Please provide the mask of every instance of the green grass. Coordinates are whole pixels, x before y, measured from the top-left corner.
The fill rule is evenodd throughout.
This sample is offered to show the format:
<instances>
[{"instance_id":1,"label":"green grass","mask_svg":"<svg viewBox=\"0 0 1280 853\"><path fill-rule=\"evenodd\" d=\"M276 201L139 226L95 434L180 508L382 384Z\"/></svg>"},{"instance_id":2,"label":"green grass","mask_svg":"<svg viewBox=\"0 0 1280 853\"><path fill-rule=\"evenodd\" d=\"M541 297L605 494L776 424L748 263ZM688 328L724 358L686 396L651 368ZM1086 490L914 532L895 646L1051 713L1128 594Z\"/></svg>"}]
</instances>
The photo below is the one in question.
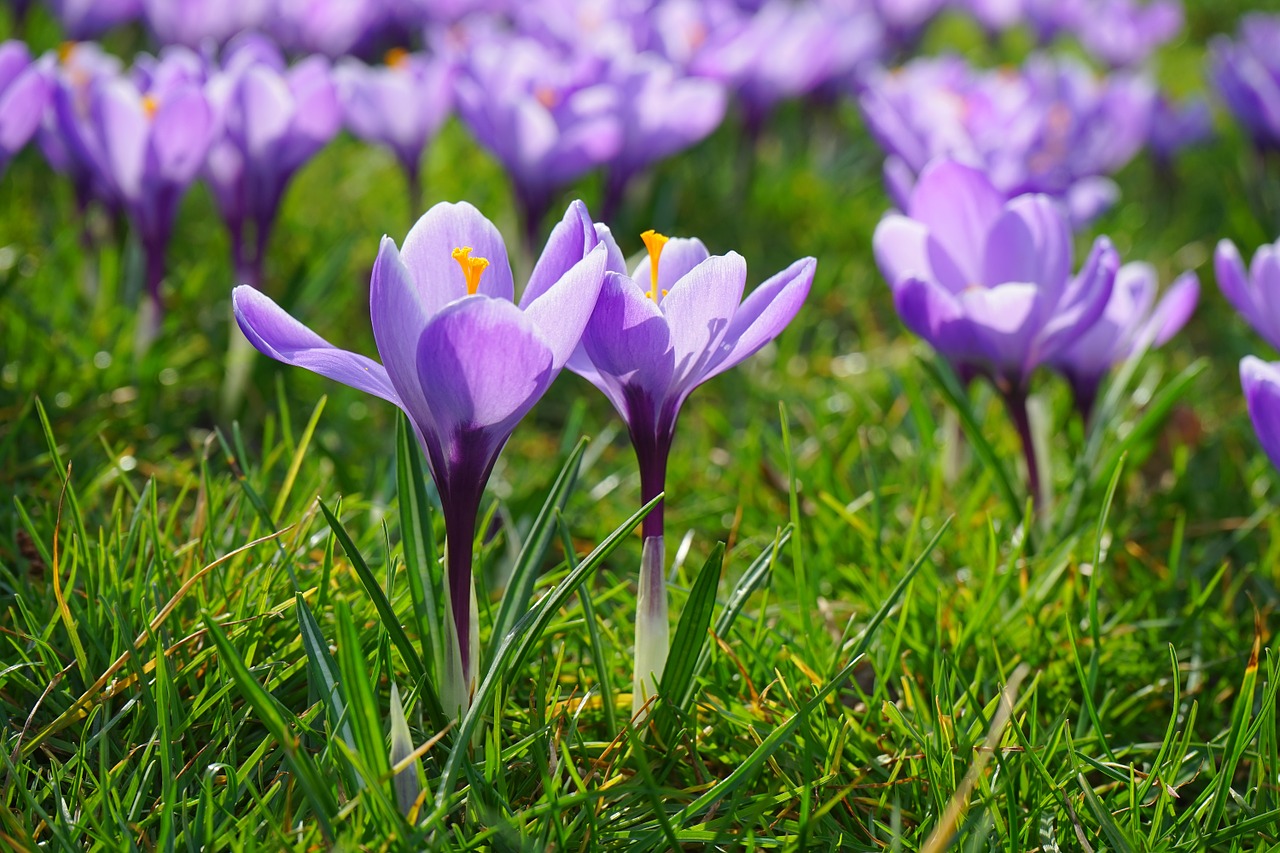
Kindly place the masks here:
<instances>
[{"instance_id":1,"label":"green grass","mask_svg":"<svg viewBox=\"0 0 1280 853\"><path fill-rule=\"evenodd\" d=\"M1239 396L1237 358L1264 346L1233 316L1202 266L1203 304L1185 335L1138 365L1097 435L1082 429L1060 381L1041 377L1050 413L1055 505L1027 526L1015 434L987 388L958 396L922 346L903 333L870 256L870 233L887 203L879 187L879 159L851 106L823 112L785 108L760 142L749 182L731 128L657 171L613 226L630 250L649 226L745 254L753 284L802 254L820 259L809 304L775 346L693 394L682 419L668 483L667 542L674 559L673 628L678 660L643 736L627 731L640 492L631 450L609 406L584 382L566 373L516 434L494 474L478 558L484 685L473 715L449 726L424 675L437 668L440 518L391 406L258 357L244 404L230 417L219 410L232 281L221 227L203 188L185 202L172 255L169 317L149 353L134 355L137 253L109 235L86 257L67 188L27 151L0 183L0 646L0 849L537 849L668 848L1114 850L1266 850L1280 842L1276 640L1280 552L1275 473L1258 450ZM310 163L288 194L267 286L292 312L332 340L371 354L366 282L380 234L401 238L412 221L391 159L343 139ZM1251 176L1231 131L1164 174L1142 159L1120 175L1125 201L1099 224L1129 259L1151 259L1168 282L1184 265L1204 265L1221 235L1250 251L1279 228L1250 214ZM502 173L451 124L427 162L427 200L469 198L513 236L518 232ZM416 757L391 759L391 685L399 688ZM952 478L951 396L971 431ZM404 819L400 791L421 792Z\"/></svg>"}]
</instances>

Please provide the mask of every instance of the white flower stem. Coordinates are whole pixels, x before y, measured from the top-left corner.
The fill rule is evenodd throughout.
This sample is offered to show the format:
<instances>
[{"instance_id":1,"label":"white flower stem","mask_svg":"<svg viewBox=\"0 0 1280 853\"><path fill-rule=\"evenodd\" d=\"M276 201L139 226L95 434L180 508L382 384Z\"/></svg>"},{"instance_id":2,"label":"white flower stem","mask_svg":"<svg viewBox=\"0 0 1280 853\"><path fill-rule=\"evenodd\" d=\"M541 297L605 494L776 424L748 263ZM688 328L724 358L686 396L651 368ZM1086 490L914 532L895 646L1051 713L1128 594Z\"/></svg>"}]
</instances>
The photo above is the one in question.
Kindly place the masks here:
<instances>
[{"instance_id":1,"label":"white flower stem","mask_svg":"<svg viewBox=\"0 0 1280 853\"><path fill-rule=\"evenodd\" d=\"M640 572L637 605L633 690L632 715L636 720L649 700L655 695L663 673L670 645L667 598L664 574L664 537L651 536L644 539Z\"/></svg>"}]
</instances>

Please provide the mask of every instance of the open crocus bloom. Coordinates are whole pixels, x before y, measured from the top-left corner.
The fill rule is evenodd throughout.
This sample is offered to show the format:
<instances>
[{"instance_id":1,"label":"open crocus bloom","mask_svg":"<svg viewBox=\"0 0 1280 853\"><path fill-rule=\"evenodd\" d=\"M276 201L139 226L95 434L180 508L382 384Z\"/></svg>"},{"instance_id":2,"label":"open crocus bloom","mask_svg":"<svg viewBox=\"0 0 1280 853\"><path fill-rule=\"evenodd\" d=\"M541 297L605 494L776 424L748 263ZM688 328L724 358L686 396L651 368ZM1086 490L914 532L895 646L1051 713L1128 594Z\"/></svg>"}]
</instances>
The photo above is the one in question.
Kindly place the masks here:
<instances>
[{"instance_id":1,"label":"open crocus bloom","mask_svg":"<svg viewBox=\"0 0 1280 853\"><path fill-rule=\"evenodd\" d=\"M1240 315L1274 348L1280 349L1280 241L1262 246L1257 250L1247 271L1236 247L1231 241L1225 239L1219 242L1215 252L1215 272L1220 289Z\"/></svg>"},{"instance_id":2,"label":"open crocus bloom","mask_svg":"<svg viewBox=\"0 0 1280 853\"><path fill-rule=\"evenodd\" d=\"M743 301L747 265L740 255L711 256L698 239L670 239L651 231L642 234L648 253L629 276L624 271L622 256L608 231L600 232L611 257L598 304L569 368L590 381L608 397L627 424L640 468L642 502L646 502L663 491L668 457L680 408L695 387L746 359L778 335L796 314L810 289L816 266L814 258L803 258L760 285ZM644 542L639 586L633 712L637 714L661 677L669 645L666 592L663 579L663 508L661 503L643 521Z\"/></svg>"},{"instance_id":3,"label":"open crocus bloom","mask_svg":"<svg viewBox=\"0 0 1280 853\"><path fill-rule=\"evenodd\" d=\"M1100 384L1112 367L1150 348L1161 346L1183 327L1195 309L1199 293L1198 279L1192 271L1181 275L1157 304L1156 297L1158 287L1156 271L1150 264L1136 262L1123 265L1117 273L1112 294L1101 317L1070 346L1053 358L1049 364L1067 378L1072 387L1077 409L1087 421L1092 410Z\"/></svg>"},{"instance_id":4,"label":"open crocus bloom","mask_svg":"<svg viewBox=\"0 0 1280 853\"><path fill-rule=\"evenodd\" d=\"M890 214L879 223L872 242L877 261L894 294L895 304L906 326L932 344L966 379L985 374L1005 393L1023 393L1034 369L1065 351L1100 318L1110 298L1118 261L1108 238L1099 236L1080 274L1073 277L1071 233L1061 207L1047 195L1024 195L1007 202L981 171L944 159L928 166L912 191L906 215Z\"/></svg>"},{"instance_id":5,"label":"open crocus bloom","mask_svg":"<svg viewBox=\"0 0 1280 853\"><path fill-rule=\"evenodd\" d=\"M514 302L514 287L505 244L497 229L469 203L438 203L420 218L400 247L384 236L372 274L370 297L371 322L381 362L332 346L253 287L239 286L233 292L234 313L243 332L258 350L277 360L304 368L385 399L402 409L413 422L439 492L446 526L448 588L457 640L455 670L442 675L442 697L451 711L467 708L477 664L471 609L471 561L476 517L485 484L501 450L519 420L533 407L574 351L595 307L607 259L583 204L575 200L551 236L519 303Z\"/></svg>"},{"instance_id":6,"label":"open crocus bloom","mask_svg":"<svg viewBox=\"0 0 1280 853\"><path fill-rule=\"evenodd\" d=\"M1260 443L1274 467L1280 468L1280 363L1270 363L1253 356L1248 356L1240 361L1240 376L1249 415Z\"/></svg>"}]
</instances>

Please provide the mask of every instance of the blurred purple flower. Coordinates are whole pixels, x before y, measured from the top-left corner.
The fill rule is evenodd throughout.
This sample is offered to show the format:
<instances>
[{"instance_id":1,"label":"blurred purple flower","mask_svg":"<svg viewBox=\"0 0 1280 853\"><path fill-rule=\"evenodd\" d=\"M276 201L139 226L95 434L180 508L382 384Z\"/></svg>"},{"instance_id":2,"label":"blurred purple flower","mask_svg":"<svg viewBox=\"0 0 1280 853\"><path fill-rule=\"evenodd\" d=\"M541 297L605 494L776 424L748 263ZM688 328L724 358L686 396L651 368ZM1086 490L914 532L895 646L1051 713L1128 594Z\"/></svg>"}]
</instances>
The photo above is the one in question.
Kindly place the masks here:
<instances>
[{"instance_id":1,"label":"blurred purple flower","mask_svg":"<svg viewBox=\"0 0 1280 853\"><path fill-rule=\"evenodd\" d=\"M346 126L359 138L385 146L392 151L407 176L410 188L411 208L416 215L421 203L420 166L424 151L448 117L452 107L454 67L451 62L423 54L414 54L393 50L386 57L386 65L373 67L353 58L343 59L334 69L334 80L343 109Z\"/></svg>"},{"instance_id":2,"label":"blurred purple flower","mask_svg":"<svg viewBox=\"0 0 1280 853\"><path fill-rule=\"evenodd\" d=\"M1216 36L1209 44L1210 76L1226 104L1236 119L1250 135L1257 147L1280 147L1280 48L1280 15L1253 13L1243 17L1239 23L1237 39L1233 41L1224 36Z\"/></svg>"},{"instance_id":3,"label":"blurred purple flower","mask_svg":"<svg viewBox=\"0 0 1280 853\"><path fill-rule=\"evenodd\" d=\"M1156 100L1153 111L1149 137L1149 144L1154 155L1161 161L1167 163L1175 158L1182 150L1210 139L1214 134L1212 113L1207 101L1202 98L1193 98L1178 103L1162 93Z\"/></svg>"},{"instance_id":4,"label":"blurred purple flower","mask_svg":"<svg viewBox=\"0 0 1280 853\"><path fill-rule=\"evenodd\" d=\"M1155 96L1154 86L1143 77L1119 71L1102 78L1079 62L1036 55L1020 70L977 71L958 57L918 59L897 70L874 74L859 101L871 131L889 155L886 164L890 187L901 195L929 161L947 156L983 170L1006 198L1032 192L1052 194L1066 205L1074 225L1083 225L1113 203L1118 192L1107 176L1127 163L1147 139Z\"/></svg>"},{"instance_id":5,"label":"blurred purple flower","mask_svg":"<svg viewBox=\"0 0 1280 853\"><path fill-rule=\"evenodd\" d=\"M252 36L241 39L228 49L223 69L212 76L207 88L217 121L217 131L204 171L230 235L238 281L261 287L265 255L283 195L295 172L331 140L341 127L342 114L327 59L314 55L287 69L283 57L267 40Z\"/></svg>"},{"instance_id":6,"label":"blurred purple flower","mask_svg":"<svg viewBox=\"0 0 1280 853\"><path fill-rule=\"evenodd\" d=\"M478 141L502 163L514 186L516 198L523 215L527 243L531 247L555 193L585 173L617 156L623 141L617 89L605 82L606 65L599 57L561 53L528 38L508 34L474 44L463 65L456 87L457 110Z\"/></svg>"},{"instance_id":7,"label":"blurred purple flower","mask_svg":"<svg viewBox=\"0 0 1280 853\"><path fill-rule=\"evenodd\" d=\"M1239 368L1241 382L1249 415L1260 444L1274 467L1280 468L1280 363L1270 363L1253 356L1247 356L1241 360Z\"/></svg>"},{"instance_id":8,"label":"blurred purple flower","mask_svg":"<svg viewBox=\"0 0 1280 853\"><path fill-rule=\"evenodd\" d=\"M552 234L517 305L504 241L498 231L471 204L437 204L419 219L398 250L391 238L383 237L371 278L370 309L374 337L383 363L332 346L256 289L242 285L233 291L233 308L242 331L259 351L282 362L307 369L387 400L402 409L413 423L440 496L445 522L448 591L458 646L452 669L441 675L446 711L466 710L477 671L477 648L473 620L472 548L482 492L498 456L518 421L533 407L577 347L599 295L606 257L582 202L574 202Z\"/></svg>"},{"instance_id":9,"label":"blurred purple flower","mask_svg":"<svg viewBox=\"0 0 1280 853\"><path fill-rule=\"evenodd\" d=\"M1181 31L1184 23L1182 6L1180 0L1153 0L1143 4L1135 0L1094 0L1080 17L1076 31L1081 44L1089 54L1103 63L1115 68L1138 66L1145 62L1157 48L1174 39Z\"/></svg>"},{"instance_id":10,"label":"blurred purple flower","mask_svg":"<svg viewBox=\"0 0 1280 853\"><path fill-rule=\"evenodd\" d=\"M650 230L642 235L649 254L627 276L621 254L607 230L600 233L609 249L609 268L599 300L579 347L567 366L603 391L626 423L639 464L642 503L664 491L668 458L682 404L697 386L746 359L778 335L797 313L811 286L816 264L813 258L801 259L759 286L743 301L747 267L741 255L711 256L699 239L669 239ZM640 710L646 693L653 695L651 677L660 679L667 652L666 594L663 578L663 506L660 502L643 520L644 540L638 609L633 713Z\"/></svg>"},{"instance_id":11,"label":"blurred purple flower","mask_svg":"<svg viewBox=\"0 0 1280 853\"><path fill-rule=\"evenodd\" d=\"M365 52L374 38L390 21L388 4L383 0L274 0L272 9L264 26L282 48L292 54L301 55L317 53L330 57Z\"/></svg>"},{"instance_id":12,"label":"blurred purple flower","mask_svg":"<svg viewBox=\"0 0 1280 853\"><path fill-rule=\"evenodd\" d=\"M274 0L236 0L232 3L225 0L144 0L146 21L157 41L166 45L183 45L194 48L224 44L240 33L260 29L264 24L274 4Z\"/></svg>"},{"instance_id":13,"label":"blurred purple flower","mask_svg":"<svg viewBox=\"0 0 1280 853\"><path fill-rule=\"evenodd\" d=\"M878 224L872 242L877 263L892 289L895 305L905 326L929 342L966 382L980 375L989 378L1003 397L1022 439L1027 462L1030 493L1038 499L1041 491L1026 409L1026 397L1033 371L1064 353L1100 319L1110 299L1119 259L1107 238L1099 236L1079 275L1072 276L1072 235L1059 204L1044 194L1025 194L1008 201L982 172L949 159L927 165L912 192L905 214L890 213Z\"/></svg>"},{"instance_id":14,"label":"blurred purple flower","mask_svg":"<svg viewBox=\"0 0 1280 853\"><path fill-rule=\"evenodd\" d=\"M1111 368L1148 349L1161 346L1183 327L1196 307L1199 295L1199 282L1194 272L1187 272L1177 278L1163 298L1156 302L1158 285L1156 271L1149 263L1134 262L1121 266L1117 272L1111 296L1101 317L1072 344L1049 360L1048 364L1066 377L1072 388L1076 407L1087 422L1091 415L1100 385Z\"/></svg>"},{"instance_id":15,"label":"blurred purple flower","mask_svg":"<svg viewBox=\"0 0 1280 853\"><path fill-rule=\"evenodd\" d=\"M33 61L26 44L20 41L13 40L0 43L0 176L13 156L27 144L39 128L50 100L52 88L50 77L51 58Z\"/></svg>"},{"instance_id":16,"label":"blurred purple flower","mask_svg":"<svg viewBox=\"0 0 1280 853\"><path fill-rule=\"evenodd\" d=\"M1235 245L1229 240L1224 239L1217 244L1214 259L1215 273L1220 289L1239 314L1275 349L1280 349L1280 240L1258 248L1247 271Z\"/></svg>"},{"instance_id":17,"label":"blurred purple flower","mask_svg":"<svg viewBox=\"0 0 1280 853\"><path fill-rule=\"evenodd\" d=\"M186 77L191 57L182 49L166 51L145 76L101 76L90 82L87 93L87 121L68 113L77 109L72 97L55 98L56 107L62 114L58 125L69 132L65 142L76 150L75 159L91 164L98 181L128 218L142 246L146 264L146 282L154 323L157 328L163 311L161 287L166 269L165 257L179 203L203 165L213 134L213 114L201 86Z\"/></svg>"},{"instance_id":18,"label":"blurred purple flower","mask_svg":"<svg viewBox=\"0 0 1280 853\"><path fill-rule=\"evenodd\" d=\"M52 12L62 25L66 38L74 40L81 40L96 37L119 25L132 21L142 14L143 0L47 0Z\"/></svg>"},{"instance_id":19,"label":"blurred purple flower","mask_svg":"<svg viewBox=\"0 0 1280 853\"><path fill-rule=\"evenodd\" d=\"M45 158L55 170L67 176L72 184L78 208L82 215L95 198L115 214L121 207L95 166L95 155L90 152L91 138L88 128L91 122L89 92L97 79L118 77L122 72L122 65L119 59L103 51L97 44L90 42L66 42L56 53L50 74L52 107L46 114L37 135L37 142Z\"/></svg>"}]
</instances>

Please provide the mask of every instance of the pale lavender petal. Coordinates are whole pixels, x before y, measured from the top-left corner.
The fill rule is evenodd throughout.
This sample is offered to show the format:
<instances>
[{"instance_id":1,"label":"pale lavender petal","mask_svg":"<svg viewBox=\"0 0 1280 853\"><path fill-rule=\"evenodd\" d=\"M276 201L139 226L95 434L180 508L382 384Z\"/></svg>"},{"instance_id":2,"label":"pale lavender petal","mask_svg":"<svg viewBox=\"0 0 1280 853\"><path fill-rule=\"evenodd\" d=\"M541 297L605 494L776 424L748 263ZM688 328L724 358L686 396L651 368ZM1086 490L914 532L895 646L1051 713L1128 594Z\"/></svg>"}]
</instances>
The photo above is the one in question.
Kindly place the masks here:
<instances>
[{"instance_id":1,"label":"pale lavender petal","mask_svg":"<svg viewBox=\"0 0 1280 853\"><path fill-rule=\"evenodd\" d=\"M595 370L601 375L614 379L620 385L633 385L643 389L654 399L662 399L667 393L674 367L670 328L662 312L637 284L625 276L610 271L605 276L596 307L583 336L583 348ZM571 368L577 370L577 361L569 363ZM589 377L585 371L577 371Z\"/></svg>"},{"instance_id":2,"label":"pale lavender petal","mask_svg":"<svg viewBox=\"0 0 1280 853\"><path fill-rule=\"evenodd\" d=\"M984 341L987 357L999 374L1013 380L1025 380L1035 365L1027 363L1044 297L1042 290L1033 283L1009 283L990 288L971 288L956 296L963 310L975 328L975 334Z\"/></svg>"},{"instance_id":3,"label":"pale lavender petal","mask_svg":"<svg viewBox=\"0 0 1280 853\"><path fill-rule=\"evenodd\" d=\"M882 219L875 229L872 243L873 253L883 276L891 286L908 275L929 278L934 277L927 250L928 228L921 223L899 214L889 214Z\"/></svg>"},{"instance_id":4,"label":"pale lavender petal","mask_svg":"<svg viewBox=\"0 0 1280 853\"><path fill-rule=\"evenodd\" d=\"M912 192L908 214L928 227L931 235L939 241L970 283L977 283L980 279L986 235L1004 208L1004 197L991 183L983 172L950 160L934 161L924 169Z\"/></svg>"},{"instance_id":5,"label":"pale lavender petal","mask_svg":"<svg viewBox=\"0 0 1280 853\"><path fill-rule=\"evenodd\" d=\"M728 331L729 325L742 299L746 276L746 264L741 255L731 252L724 256L713 256L700 263L672 285L659 304L670 330L675 372L673 379L673 389L677 395L685 394L702 381L704 372L717 352ZM660 263L659 274L661 286L662 270Z\"/></svg>"},{"instance_id":6,"label":"pale lavender petal","mask_svg":"<svg viewBox=\"0 0 1280 853\"><path fill-rule=\"evenodd\" d=\"M1223 238L1217 245L1214 257L1214 268L1219 288L1239 314L1247 319L1252 317L1254 310L1254 303L1250 292L1248 276L1240 254L1232 241Z\"/></svg>"},{"instance_id":7,"label":"pale lavender petal","mask_svg":"<svg viewBox=\"0 0 1280 853\"><path fill-rule=\"evenodd\" d=\"M434 430L434 420L423 389L419 381L418 350L421 335L429 319L429 313L420 292L391 237L383 236L372 272L370 287L370 314L374 338L391 383L395 387L403 406L420 429Z\"/></svg>"},{"instance_id":8,"label":"pale lavender petal","mask_svg":"<svg viewBox=\"0 0 1280 853\"><path fill-rule=\"evenodd\" d=\"M1009 203L986 237L982 284L995 285L1007 282L1031 282L1056 295L1069 279L1071 272L1072 236L1067 222L1056 202L1047 195L1022 195Z\"/></svg>"},{"instance_id":9,"label":"pale lavender petal","mask_svg":"<svg viewBox=\"0 0 1280 853\"><path fill-rule=\"evenodd\" d=\"M527 307L556 283L575 265L579 263L599 242L594 225L583 202L575 199L569 206L563 218L552 230L521 297L519 305L523 308Z\"/></svg>"},{"instance_id":10,"label":"pale lavender petal","mask_svg":"<svg viewBox=\"0 0 1280 853\"><path fill-rule=\"evenodd\" d=\"M124 199L134 200L140 196L145 165L149 125L141 96L132 85L122 79L102 81L97 88L93 104L93 119L101 139L110 181Z\"/></svg>"},{"instance_id":11,"label":"pale lavender petal","mask_svg":"<svg viewBox=\"0 0 1280 853\"><path fill-rule=\"evenodd\" d=\"M213 115L206 99L199 89L186 87L167 96L157 107L152 126L152 145L160 175L167 180L184 186L191 182L204 164L212 137L213 127Z\"/></svg>"},{"instance_id":12,"label":"pale lavender petal","mask_svg":"<svg viewBox=\"0 0 1280 853\"><path fill-rule=\"evenodd\" d=\"M553 369L559 370L578 346L586 326L596 306L605 273L607 251L604 246L598 245L565 273L549 288L525 307L525 315L537 328L553 352Z\"/></svg>"},{"instance_id":13,"label":"pale lavender petal","mask_svg":"<svg viewBox=\"0 0 1280 853\"><path fill-rule=\"evenodd\" d=\"M1074 278L1042 329L1035 344L1029 352L1028 371L1040 362L1049 360L1068 347L1102 316L1110 299L1119 265L1118 256L1108 237L1098 237L1080 273Z\"/></svg>"},{"instance_id":14,"label":"pale lavender petal","mask_svg":"<svg viewBox=\"0 0 1280 853\"><path fill-rule=\"evenodd\" d=\"M489 262L480 279L478 293L500 299L511 300L514 294L514 286L505 243L497 228L472 205L464 201L455 204L443 202L436 204L417 221L403 242L400 254L416 285L428 316L433 315L445 305L468 294L462 269L452 255L455 248L471 248L471 258L484 258Z\"/></svg>"},{"instance_id":15,"label":"pale lavender petal","mask_svg":"<svg viewBox=\"0 0 1280 853\"><path fill-rule=\"evenodd\" d=\"M906 327L930 343L937 352L958 366L970 365L986 359L988 350L978 330L965 314L956 296L932 280L908 276L893 288L895 308Z\"/></svg>"},{"instance_id":16,"label":"pale lavender petal","mask_svg":"<svg viewBox=\"0 0 1280 853\"><path fill-rule=\"evenodd\" d=\"M1260 443L1274 467L1280 468L1280 363L1267 363L1253 356L1247 356L1240 362L1240 377L1250 418Z\"/></svg>"},{"instance_id":17,"label":"pale lavender petal","mask_svg":"<svg viewBox=\"0 0 1280 853\"><path fill-rule=\"evenodd\" d=\"M234 288L232 296L234 313L239 326L251 343L262 353L281 362L303 368L379 397L400 407L401 400L382 365L364 356L336 348L287 313L268 297L251 286L241 285Z\"/></svg>"},{"instance_id":18,"label":"pale lavender petal","mask_svg":"<svg viewBox=\"0 0 1280 853\"><path fill-rule=\"evenodd\" d=\"M780 334L797 314L809 292L816 269L816 259L809 257L798 260L754 289L736 310L719 352L712 360L710 367L705 373L705 379L717 375L743 361Z\"/></svg>"},{"instance_id":19,"label":"pale lavender petal","mask_svg":"<svg viewBox=\"0 0 1280 853\"><path fill-rule=\"evenodd\" d=\"M1199 295L1199 281L1195 273L1188 271L1179 276L1164 296L1155 307L1143 337L1151 340L1151 346L1156 347L1163 345L1183 328L1197 306Z\"/></svg>"}]
</instances>

